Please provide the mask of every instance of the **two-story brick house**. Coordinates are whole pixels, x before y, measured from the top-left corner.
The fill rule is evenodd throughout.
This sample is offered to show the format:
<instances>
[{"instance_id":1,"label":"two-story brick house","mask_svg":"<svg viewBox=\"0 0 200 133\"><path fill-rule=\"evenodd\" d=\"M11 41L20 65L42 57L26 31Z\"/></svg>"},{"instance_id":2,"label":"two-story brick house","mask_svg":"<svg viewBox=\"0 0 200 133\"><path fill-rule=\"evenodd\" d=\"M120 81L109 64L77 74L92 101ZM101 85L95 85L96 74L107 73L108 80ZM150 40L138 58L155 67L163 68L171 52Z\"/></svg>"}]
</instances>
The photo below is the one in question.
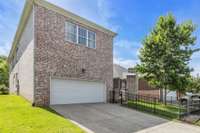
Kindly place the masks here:
<instances>
[{"instance_id":1,"label":"two-story brick house","mask_svg":"<svg viewBox=\"0 0 200 133\"><path fill-rule=\"evenodd\" d=\"M10 92L17 92L36 105L40 106L56 104L90 103L105 102L109 100L109 90L113 90L113 38L117 34L81 17L54 5L43 0L27 0L20 21L12 46L9 56L8 61L10 65Z\"/></svg>"}]
</instances>

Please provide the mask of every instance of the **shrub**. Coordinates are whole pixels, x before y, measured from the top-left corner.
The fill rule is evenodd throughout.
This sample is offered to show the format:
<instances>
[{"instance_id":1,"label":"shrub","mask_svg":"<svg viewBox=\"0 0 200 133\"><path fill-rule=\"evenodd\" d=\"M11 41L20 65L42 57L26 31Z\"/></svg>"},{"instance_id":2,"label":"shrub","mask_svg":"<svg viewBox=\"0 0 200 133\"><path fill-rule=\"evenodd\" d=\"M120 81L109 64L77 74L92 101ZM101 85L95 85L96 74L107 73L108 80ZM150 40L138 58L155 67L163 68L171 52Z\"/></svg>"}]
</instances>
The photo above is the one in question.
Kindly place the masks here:
<instances>
[{"instance_id":1,"label":"shrub","mask_svg":"<svg viewBox=\"0 0 200 133\"><path fill-rule=\"evenodd\" d=\"M5 94L3 95L8 94L9 94L9 92L8 88L4 85L0 85L0 94Z\"/></svg>"}]
</instances>

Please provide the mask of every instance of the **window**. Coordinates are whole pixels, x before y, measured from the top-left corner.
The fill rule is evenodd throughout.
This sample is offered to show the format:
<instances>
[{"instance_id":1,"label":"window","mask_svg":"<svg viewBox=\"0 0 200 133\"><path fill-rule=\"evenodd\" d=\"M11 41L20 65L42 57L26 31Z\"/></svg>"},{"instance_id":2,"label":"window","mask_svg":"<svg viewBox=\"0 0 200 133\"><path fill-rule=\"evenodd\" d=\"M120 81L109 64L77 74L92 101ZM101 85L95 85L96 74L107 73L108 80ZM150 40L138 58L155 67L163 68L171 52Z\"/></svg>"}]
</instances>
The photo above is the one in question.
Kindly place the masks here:
<instances>
[{"instance_id":1,"label":"window","mask_svg":"<svg viewBox=\"0 0 200 133\"><path fill-rule=\"evenodd\" d=\"M66 40L72 42L76 43L77 41L77 28L75 24L68 22L66 22L65 25L65 34Z\"/></svg>"},{"instance_id":2,"label":"window","mask_svg":"<svg viewBox=\"0 0 200 133\"><path fill-rule=\"evenodd\" d=\"M88 32L88 47L92 48L96 48L96 37L95 32L89 31Z\"/></svg>"},{"instance_id":3,"label":"window","mask_svg":"<svg viewBox=\"0 0 200 133\"><path fill-rule=\"evenodd\" d=\"M65 40L71 42L82 45L86 46L90 48L96 48L96 33L92 31L88 30L87 29L77 25L70 22L66 22L65 25Z\"/></svg>"},{"instance_id":4,"label":"window","mask_svg":"<svg viewBox=\"0 0 200 133\"><path fill-rule=\"evenodd\" d=\"M87 43L87 30L81 27L79 27L78 30L78 43L81 44L85 45L86 47Z\"/></svg>"}]
</instances>

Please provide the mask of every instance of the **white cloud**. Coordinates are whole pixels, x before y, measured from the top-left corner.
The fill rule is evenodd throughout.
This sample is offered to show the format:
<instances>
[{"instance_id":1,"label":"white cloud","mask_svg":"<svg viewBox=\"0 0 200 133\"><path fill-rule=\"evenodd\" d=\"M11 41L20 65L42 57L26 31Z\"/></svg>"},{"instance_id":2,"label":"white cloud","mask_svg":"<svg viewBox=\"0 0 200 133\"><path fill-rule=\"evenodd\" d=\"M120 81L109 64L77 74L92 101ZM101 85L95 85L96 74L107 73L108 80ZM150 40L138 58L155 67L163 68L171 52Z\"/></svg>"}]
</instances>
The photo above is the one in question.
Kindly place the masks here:
<instances>
[{"instance_id":1,"label":"white cloud","mask_svg":"<svg viewBox=\"0 0 200 133\"><path fill-rule=\"evenodd\" d=\"M120 26L118 25L114 25L109 21L116 16L116 15L113 8L112 7L112 3L111 3L107 0L97 0L98 13L100 17L102 20L102 24L107 27L116 32L119 30Z\"/></svg>"},{"instance_id":2,"label":"white cloud","mask_svg":"<svg viewBox=\"0 0 200 133\"><path fill-rule=\"evenodd\" d=\"M114 44L114 54L118 54L116 55L122 57L128 56L128 58L134 58L134 59L138 58L139 52L139 51L141 47L142 46L140 42L132 41L124 39L120 39L122 40L117 40Z\"/></svg>"},{"instance_id":3,"label":"white cloud","mask_svg":"<svg viewBox=\"0 0 200 133\"><path fill-rule=\"evenodd\" d=\"M126 68L134 67L135 65L139 63L139 60L133 60L129 59L117 58L115 56L113 60L114 64L117 64Z\"/></svg>"},{"instance_id":4,"label":"white cloud","mask_svg":"<svg viewBox=\"0 0 200 133\"><path fill-rule=\"evenodd\" d=\"M88 1L80 0L48 0L48 1L61 7L78 15L94 22L112 30L116 32L119 28L119 26L112 23L111 20L114 16L115 18L115 13L110 2L111 1L103 0L86 0Z\"/></svg>"},{"instance_id":5,"label":"white cloud","mask_svg":"<svg viewBox=\"0 0 200 133\"><path fill-rule=\"evenodd\" d=\"M192 75L197 76L195 75L200 74L200 62L199 64L200 58L200 52L199 51L195 53L194 53L191 58L190 64L189 64L192 69L193 67L194 71L193 70Z\"/></svg>"},{"instance_id":6,"label":"white cloud","mask_svg":"<svg viewBox=\"0 0 200 133\"><path fill-rule=\"evenodd\" d=\"M193 72L191 74L194 76L200 75L200 66L199 68L195 68Z\"/></svg>"},{"instance_id":7,"label":"white cloud","mask_svg":"<svg viewBox=\"0 0 200 133\"><path fill-rule=\"evenodd\" d=\"M192 55L192 59L200 59L200 51L196 52Z\"/></svg>"},{"instance_id":8,"label":"white cloud","mask_svg":"<svg viewBox=\"0 0 200 133\"><path fill-rule=\"evenodd\" d=\"M189 63L190 68L193 68L194 70L192 73L193 76L197 76L195 75L200 74L200 66L199 62L200 58L195 58L191 60L190 65Z\"/></svg>"},{"instance_id":9,"label":"white cloud","mask_svg":"<svg viewBox=\"0 0 200 133\"><path fill-rule=\"evenodd\" d=\"M190 73L194 76L197 76L195 75L200 74L200 65L198 64L194 65L190 65L190 67L194 69L194 71Z\"/></svg>"},{"instance_id":10,"label":"white cloud","mask_svg":"<svg viewBox=\"0 0 200 133\"><path fill-rule=\"evenodd\" d=\"M0 2L1 6L0 11L0 33L1 37L0 42L0 55L5 55L7 56L11 47L12 41L14 37L14 35L16 31L17 26L24 2L24 0L9 0L7 1L2 1Z\"/></svg>"},{"instance_id":11,"label":"white cloud","mask_svg":"<svg viewBox=\"0 0 200 133\"><path fill-rule=\"evenodd\" d=\"M119 26L112 23L112 18L116 15L114 11L110 2L111 1L103 0L89 0L85 1L81 0L47 0L50 2L59 6L76 14L90 20L103 26L113 30L116 31L119 29ZM1 36L0 45L0 54L3 54L8 55L16 30L24 3L24 0L11 0L7 1L1 1L0 3L2 8L0 10L0 32Z\"/></svg>"},{"instance_id":12,"label":"white cloud","mask_svg":"<svg viewBox=\"0 0 200 133\"><path fill-rule=\"evenodd\" d=\"M138 42L131 41L123 39L124 40L119 40L114 43L115 46L128 49L130 48L134 48L138 49L139 48L141 44Z\"/></svg>"},{"instance_id":13,"label":"white cloud","mask_svg":"<svg viewBox=\"0 0 200 133\"><path fill-rule=\"evenodd\" d=\"M7 56L11 47L11 46L10 42L6 42L8 43L4 43L4 44L0 46L0 55L4 55Z\"/></svg>"}]
</instances>

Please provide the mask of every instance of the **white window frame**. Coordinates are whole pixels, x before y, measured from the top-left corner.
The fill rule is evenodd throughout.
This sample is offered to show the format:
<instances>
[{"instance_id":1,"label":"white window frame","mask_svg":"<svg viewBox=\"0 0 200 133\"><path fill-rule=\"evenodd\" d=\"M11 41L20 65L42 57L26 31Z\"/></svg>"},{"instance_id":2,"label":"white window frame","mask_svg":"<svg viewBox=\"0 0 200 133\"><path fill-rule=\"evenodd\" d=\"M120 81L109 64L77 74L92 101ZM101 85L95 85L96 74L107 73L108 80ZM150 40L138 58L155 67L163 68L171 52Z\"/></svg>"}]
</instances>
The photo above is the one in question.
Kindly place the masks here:
<instances>
[{"instance_id":1,"label":"white window frame","mask_svg":"<svg viewBox=\"0 0 200 133\"><path fill-rule=\"evenodd\" d=\"M67 21L66 20L65 25L66 26L67 26L67 23L70 23L75 25L76 27L76 42L74 42L70 40L69 41L66 37L67 27L66 27L65 27L65 41L66 41L77 44L78 45L86 46L86 47L94 49L96 49L96 32L89 30L86 28L82 26L80 26L76 24L69 21ZM79 43L79 27L85 29L86 31L86 45L83 44L83 45ZM94 43L94 48L93 47L89 47L89 36L88 32L93 32L95 36L94 42L95 44Z\"/></svg>"},{"instance_id":2,"label":"white window frame","mask_svg":"<svg viewBox=\"0 0 200 133\"><path fill-rule=\"evenodd\" d=\"M79 27L77 24L76 27L77 32L75 33L77 33L76 36L76 44L78 44L79 40L79 32L78 34L79 29L78 31Z\"/></svg>"},{"instance_id":3,"label":"white window frame","mask_svg":"<svg viewBox=\"0 0 200 133\"><path fill-rule=\"evenodd\" d=\"M76 43L77 41L77 30L76 31L76 42L70 41L72 40L67 39L66 35L67 33L74 34L67 31L67 27L66 27L68 24L72 24L75 25L76 29L77 29L77 26L77 25L71 22L67 21L65 22L65 41L67 41L72 43Z\"/></svg>"},{"instance_id":4,"label":"white window frame","mask_svg":"<svg viewBox=\"0 0 200 133\"><path fill-rule=\"evenodd\" d=\"M78 30L80 28L85 30L86 32L86 37L81 36L80 37L78 32L78 44L81 45L87 46L88 38L88 30L85 28L81 26L78 26ZM79 37L87 39L86 40L86 44L83 44L79 43Z\"/></svg>"},{"instance_id":5,"label":"white window frame","mask_svg":"<svg viewBox=\"0 0 200 133\"><path fill-rule=\"evenodd\" d=\"M89 32L93 32L94 34L94 42L95 44L94 43L94 48L92 49L96 49L96 32L89 30L87 31ZM89 35L88 37L88 41L87 39L88 43L88 47L91 48L93 47L89 47L89 41L93 41L93 40L89 39Z\"/></svg>"},{"instance_id":6,"label":"white window frame","mask_svg":"<svg viewBox=\"0 0 200 133\"><path fill-rule=\"evenodd\" d=\"M87 29L86 37L87 41L86 39L86 46L89 47L88 40L89 39L88 36L88 31Z\"/></svg>"}]
</instances>

